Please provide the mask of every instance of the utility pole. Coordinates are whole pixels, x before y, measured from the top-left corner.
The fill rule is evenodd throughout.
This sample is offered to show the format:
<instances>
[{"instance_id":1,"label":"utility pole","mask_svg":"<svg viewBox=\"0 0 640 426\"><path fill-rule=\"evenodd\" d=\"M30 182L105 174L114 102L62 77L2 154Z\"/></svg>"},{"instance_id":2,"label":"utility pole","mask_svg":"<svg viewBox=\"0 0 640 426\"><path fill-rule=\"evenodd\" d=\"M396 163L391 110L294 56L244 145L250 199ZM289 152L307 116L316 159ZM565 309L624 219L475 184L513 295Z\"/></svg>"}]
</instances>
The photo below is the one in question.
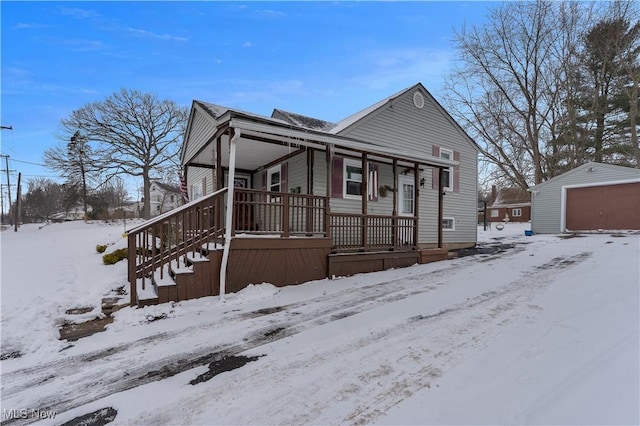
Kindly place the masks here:
<instances>
[{"instance_id":1,"label":"utility pole","mask_svg":"<svg viewBox=\"0 0 640 426\"><path fill-rule=\"evenodd\" d=\"M9 160L9 155L3 155L1 156L5 158L5 164L7 181L8 197L9 202L8 207L9 215L11 221L11 213L10 215L11 209L11 193L10 186L11 188L10 182L9 167L8 158Z\"/></svg>"},{"instance_id":2,"label":"utility pole","mask_svg":"<svg viewBox=\"0 0 640 426\"><path fill-rule=\"evenodd\" d=\"M17 233L20 220L21 213L20 210L21 204L20 200L21 196L21 173L18 174L17 194L17 198L15 208L14 233L15 231Z\"/></svg>"}]
</instances>

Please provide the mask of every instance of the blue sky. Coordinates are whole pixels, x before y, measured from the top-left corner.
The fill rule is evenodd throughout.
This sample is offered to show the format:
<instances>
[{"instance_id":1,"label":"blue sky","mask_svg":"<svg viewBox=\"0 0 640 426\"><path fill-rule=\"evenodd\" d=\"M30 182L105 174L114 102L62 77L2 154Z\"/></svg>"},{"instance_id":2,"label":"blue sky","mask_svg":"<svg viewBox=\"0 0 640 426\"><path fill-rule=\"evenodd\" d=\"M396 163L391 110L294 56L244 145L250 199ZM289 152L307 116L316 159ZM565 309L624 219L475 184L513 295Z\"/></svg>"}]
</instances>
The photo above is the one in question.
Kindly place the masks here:
<instances>
[{"instance_id":1,"label":"blue sky","mask_svg":"<svg viewBox=\"0 0 640 426\"><path fill-rule=\"evenodd\" d=\"M483 2L29 2L2 2L1 7L1 125L14 127L1 132L1 153L10 157L11 182L16 183L18 170L25 180L38 176L55 177L54 172L30 163L41 164L43 150L56 145L59 121L87 103L102 100L122 88L151 92L187 107L197 99L265 115L277 108L330 121L337 121L419 81L438 99L441 92L442 77L456 56L452 45L453 32L465 25L482 24L492 4ZM6 185L6 177L3 171L0 181Z\"/></svg>"}]
</instances>

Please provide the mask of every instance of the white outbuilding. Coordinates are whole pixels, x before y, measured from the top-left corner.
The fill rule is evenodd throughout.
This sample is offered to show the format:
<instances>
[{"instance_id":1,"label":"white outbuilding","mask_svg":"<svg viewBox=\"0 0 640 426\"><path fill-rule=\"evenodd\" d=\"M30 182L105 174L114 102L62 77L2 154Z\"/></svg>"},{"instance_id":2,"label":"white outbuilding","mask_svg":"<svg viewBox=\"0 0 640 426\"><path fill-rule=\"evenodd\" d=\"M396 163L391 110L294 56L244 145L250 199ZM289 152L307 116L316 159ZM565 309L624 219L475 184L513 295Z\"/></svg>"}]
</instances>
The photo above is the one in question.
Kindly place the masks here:
<instances>
[{"instance_id":1,"label":"white outbuilding","mask_svg":"<svg viewBox=\"0 0 640 426\"><path fill-rule=\"evenodd\" d=\"M590 162L535 186L531 188L532 216L531 221L533 233L557 233L579 231L616 230L640 230L640 169Z\"/></svg>"}]
</instances>

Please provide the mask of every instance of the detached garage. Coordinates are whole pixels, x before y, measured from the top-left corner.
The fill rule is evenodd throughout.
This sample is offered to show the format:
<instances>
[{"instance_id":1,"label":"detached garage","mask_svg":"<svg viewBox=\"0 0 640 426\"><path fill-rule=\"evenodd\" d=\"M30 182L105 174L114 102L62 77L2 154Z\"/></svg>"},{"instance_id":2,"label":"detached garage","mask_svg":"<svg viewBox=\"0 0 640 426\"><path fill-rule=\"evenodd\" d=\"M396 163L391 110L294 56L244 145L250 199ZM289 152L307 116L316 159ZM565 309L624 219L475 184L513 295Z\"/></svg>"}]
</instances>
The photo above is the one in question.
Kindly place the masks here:
<instances>
[{"instance_id":1,"label":"detached garage","mask_svg":"<svg viewBox=\"0 0 640 426\"><path fill-rule=\"evenodd\" d=\"M640 230L640 170L632 168L591 162L586 164L531 188L532 198L532 232L537 233L556 233L576 231L609 230L629 229Z\"/></svg>"}]
</instances>

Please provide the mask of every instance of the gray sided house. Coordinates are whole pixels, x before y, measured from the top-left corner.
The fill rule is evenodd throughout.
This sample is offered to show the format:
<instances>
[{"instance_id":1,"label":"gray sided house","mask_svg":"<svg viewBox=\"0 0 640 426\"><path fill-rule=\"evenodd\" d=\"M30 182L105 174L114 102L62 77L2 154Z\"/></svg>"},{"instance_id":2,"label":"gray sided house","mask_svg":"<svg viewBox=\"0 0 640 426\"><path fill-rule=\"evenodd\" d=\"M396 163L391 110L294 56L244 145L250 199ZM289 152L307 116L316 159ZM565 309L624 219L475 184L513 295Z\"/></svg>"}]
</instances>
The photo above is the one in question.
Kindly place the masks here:
<instances>
[{"instance_id":1,"label":"gray sided house","mask_svg":"<svg viewBox=\"0 0 640 426\"><path fill-rule=\"evenodd\" d=\"M577 231L640 229L640 169L590 162L531 188L532 198L532 232L537 233L557 233Z\"/></svg>"},{"instance_id":2,"label":"gray sided house","mask_svg":"<svg viewBox=\"0 0 640 426\"><path fill-rule=\"evenodd\" d=\"M193 102L181 157L191 202L169 215L130 231L130 280L137 281L138 293L160 302L236 291L251 283L294 284L316 279L399 267L446 258L447 250L474 246L476 242L477 148L472 140L422 85L418 83L336 123L329 122L277 109L268 117L198 101ZM179 288L167 290L156 282L181 281L178 271L190 271L204 277L205 284L188 284L192 295ZM132 249L150 240L175 248L161 255ZM195 271L198 262L208 263L204 272ZM165 275L157 272L158 268L167 270Z\"/></svg>"}]
</instances>

